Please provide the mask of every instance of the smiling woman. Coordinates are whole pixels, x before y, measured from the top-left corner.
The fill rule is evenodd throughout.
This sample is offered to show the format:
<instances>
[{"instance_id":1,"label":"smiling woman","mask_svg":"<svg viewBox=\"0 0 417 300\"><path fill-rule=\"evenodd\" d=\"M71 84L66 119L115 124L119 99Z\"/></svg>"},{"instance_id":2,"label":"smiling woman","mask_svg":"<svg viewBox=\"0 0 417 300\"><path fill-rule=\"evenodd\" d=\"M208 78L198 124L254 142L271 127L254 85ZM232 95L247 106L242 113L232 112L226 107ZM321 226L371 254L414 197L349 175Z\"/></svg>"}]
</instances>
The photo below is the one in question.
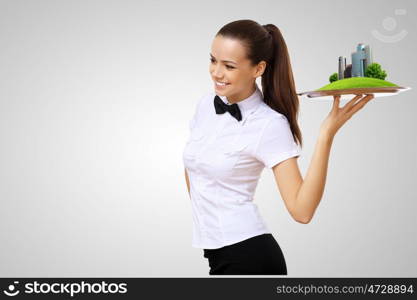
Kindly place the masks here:
<instances>
[{"instance_id":1,"label":"smiling woman","mask_svg":"<svg viewBox=\"0 0 417 300\"><path fill-rule=\"evenodd\" d=\"M209 71L215 90L200 98L190 125L190 136L183 153L186 181L191 201L193 216L193 235L192 246L204 250L204 255L209 261L210 275L229 274L287 275L287 268L283 253L267 225L263 220L253 199L262 170L266 167L272 170L282 198L288 211L295 221L306 224L310 222L323 194L331 143L336 132L345 121L368 101L369 97L355 105L356 97L342 109L338 108L339 99L335 98L333 109L321 126L320 134L307 176L303 181L296 159L301 155L302 137L297 121L299 102L296 91L287 47L279 29L273 24L261 25L251 20L238 20L223 26L216 35L211 45ZM255 82L259 76L262 80L262 91Z\"/></svg>"},{"instance_id":2,"label":"smiling woman","mask_svg":"<svg viewBox=\"0 0 417 300\"><path fill-rule=\"evenodd\" d=\"M186 181L193 209L193 247L204 248L204 256L209 259L211 269L210 274L287 274L283 253L259 213L253 197L261 172L265 166L271 169L283 161L300 156L301 147L295 143L292 127L297 140L302 141L295 115L298 107L298 99L295 94L285 93L276 90L279 85L266 83L279 79L282 87L290 91L295 91L286 47L278 29L272 24L262 26L252 20L239 20L226 25L215 35L209 55L209 70L214 86L214 91L200 99L193 119L190 123L191 134L183 153ZM255 79L262 76L263 94L256 84ZM282 75L277 78L278 70ZM280 47L273 47L276 42ZM279 61L274 57L281 57Z\"/></svg>"}]
</instances>

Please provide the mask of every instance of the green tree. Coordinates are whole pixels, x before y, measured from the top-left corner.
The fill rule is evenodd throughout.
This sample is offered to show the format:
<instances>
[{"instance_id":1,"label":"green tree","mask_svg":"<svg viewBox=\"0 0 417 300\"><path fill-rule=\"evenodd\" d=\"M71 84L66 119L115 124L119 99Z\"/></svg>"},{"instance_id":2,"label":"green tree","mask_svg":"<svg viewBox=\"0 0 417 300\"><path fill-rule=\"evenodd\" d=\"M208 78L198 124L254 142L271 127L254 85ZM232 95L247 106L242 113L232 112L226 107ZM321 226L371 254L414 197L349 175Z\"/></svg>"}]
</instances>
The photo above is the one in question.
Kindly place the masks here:
<instances>
[{"instance_id":1,"label":"green tree","mask_svg":"<svg viewBox=\"0 0 417 300\"><path fill-rule=\"evenodd\" d=\"M373 63L369 65L368 66L365 71L365 77L377 78L378 79L385 80L386 76L387 76L386 71L381 68L380 64L377 63Z\"/></svg>"},{"instance_id":2,"label":"green tree","mask_svg":"<svg viewBox=\"0 0 417 300\"><path fill-rule=\"evenodd\" d=\"M338 74L337 73L333 73L329 78L330 83L331 83L338 80Z\"/></svg>"}]
</instances>

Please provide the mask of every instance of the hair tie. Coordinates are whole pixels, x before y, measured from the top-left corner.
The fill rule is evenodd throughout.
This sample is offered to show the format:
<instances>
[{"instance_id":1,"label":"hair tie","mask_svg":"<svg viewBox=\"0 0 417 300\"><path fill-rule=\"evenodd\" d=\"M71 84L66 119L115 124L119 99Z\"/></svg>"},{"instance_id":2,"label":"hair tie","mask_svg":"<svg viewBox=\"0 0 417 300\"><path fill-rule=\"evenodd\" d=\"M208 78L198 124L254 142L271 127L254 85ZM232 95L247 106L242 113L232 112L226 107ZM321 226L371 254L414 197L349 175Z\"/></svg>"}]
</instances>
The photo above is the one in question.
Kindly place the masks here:
<instances>
[{"instance_id":1,"label":"hair tie","mask_svg":"<svg viewBox=\"0 0 417 300\"><path fill-rule=\"evenodd\" d=\"M271 30L266 26L268 25L262 25L267 32L268 32L271 37L272 35L272 30Z\"/></svg>"}]
</instances>

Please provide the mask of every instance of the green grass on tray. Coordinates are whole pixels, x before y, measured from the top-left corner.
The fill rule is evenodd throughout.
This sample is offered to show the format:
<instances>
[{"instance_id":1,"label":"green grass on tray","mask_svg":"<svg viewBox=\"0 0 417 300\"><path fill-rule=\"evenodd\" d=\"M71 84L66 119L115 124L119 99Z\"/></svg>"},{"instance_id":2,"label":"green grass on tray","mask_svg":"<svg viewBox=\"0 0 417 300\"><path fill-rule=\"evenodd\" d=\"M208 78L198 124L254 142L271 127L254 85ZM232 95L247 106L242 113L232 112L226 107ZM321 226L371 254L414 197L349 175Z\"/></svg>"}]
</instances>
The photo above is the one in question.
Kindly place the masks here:
<instances>
[{"instance_id":1,"label":"green grass on tray","mask_svg":"<svg viewBox=\"0 0 417 300\"><path fill-rule=\"evenodd\" d=\"M350 77L352 78L341 79L326 85L321 88L320 88L315 91L334 90L343 89L358 88L381 87L388 87L397 86L396 84L383 80L374 78L366 77Z\"/></svg>"}]
</instances>

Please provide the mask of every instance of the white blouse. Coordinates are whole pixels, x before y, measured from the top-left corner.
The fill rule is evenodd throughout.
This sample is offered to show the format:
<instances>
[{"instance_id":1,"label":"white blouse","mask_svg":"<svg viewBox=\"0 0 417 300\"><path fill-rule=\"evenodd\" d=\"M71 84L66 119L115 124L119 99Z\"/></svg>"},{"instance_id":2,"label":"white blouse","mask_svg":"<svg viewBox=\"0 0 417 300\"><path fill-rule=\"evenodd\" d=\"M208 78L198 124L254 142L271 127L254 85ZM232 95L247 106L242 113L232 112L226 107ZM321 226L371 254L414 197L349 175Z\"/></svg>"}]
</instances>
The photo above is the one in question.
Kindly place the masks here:
<instances>
[{"instance_id":1,"label":"white blouse","mask_svg":"<svg viewBox=\"0 0 417 300\"><path fill-rule=\"evenodd\" d=\"M270 169L277 164L289 158L299 156L301 152L299 145L294 141L287 118L274 110L264 103L261 91L257 85L255 92L247 98L237 103L242 113L242 118L240 122L228 112L221 114L216 114L214 103L215 92L210 92L199 99L194 116L189 124L191 133L183 152L183 161L189 177L193 222L193 233L192 246L196 248L213 249L236 243L257 235L270 232L258 211L257 205L253 201L254 193L261 174L265 166ZM226 96L219 96L225 103L229 104Z\"/></svg>"}]
</instances>

